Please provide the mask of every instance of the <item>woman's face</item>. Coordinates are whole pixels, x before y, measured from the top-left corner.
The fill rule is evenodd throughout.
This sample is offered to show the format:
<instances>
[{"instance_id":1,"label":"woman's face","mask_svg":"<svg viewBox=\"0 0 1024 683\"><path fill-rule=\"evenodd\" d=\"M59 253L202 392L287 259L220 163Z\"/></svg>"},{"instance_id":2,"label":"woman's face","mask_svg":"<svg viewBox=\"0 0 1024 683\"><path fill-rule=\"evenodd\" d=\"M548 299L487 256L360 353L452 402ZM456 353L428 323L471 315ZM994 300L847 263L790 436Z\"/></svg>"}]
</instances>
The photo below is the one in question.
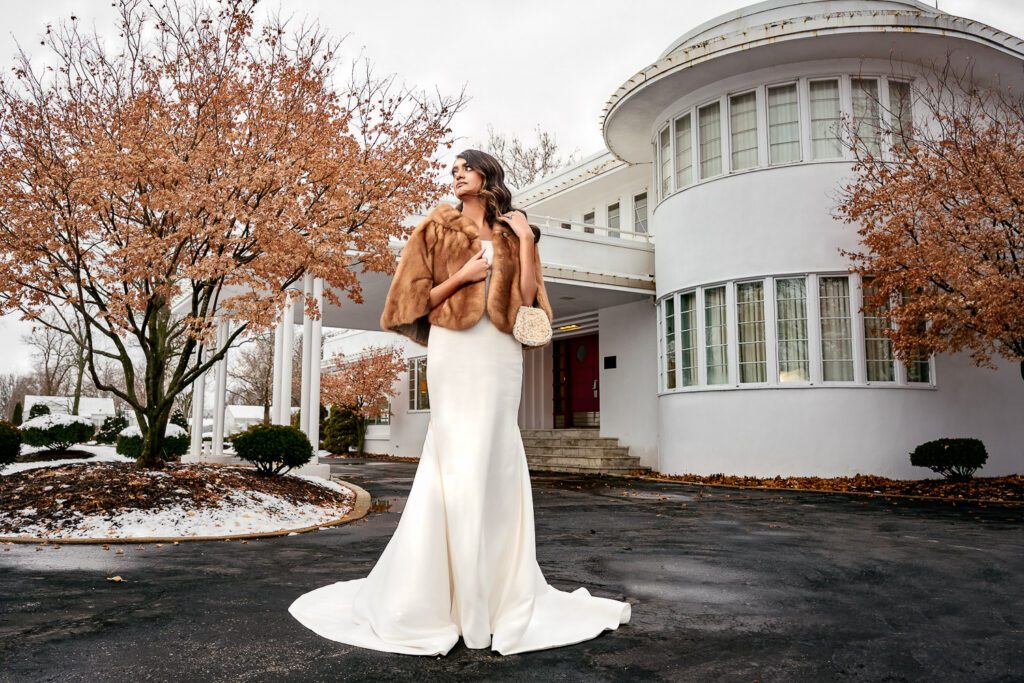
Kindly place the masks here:
<instances>
[{"instance_id":1,"label":"woman's face","mask_svg":"<svg viewBox=\"0 0 1024 683\"><path fill-rule=\"evenodd\" d=\"M462 200L464 196L475 195L484 187L485 179L484 174L468 165L465 159L458 157L453 166L453 189L455 196Z\"/></svg>"}]
</instances>

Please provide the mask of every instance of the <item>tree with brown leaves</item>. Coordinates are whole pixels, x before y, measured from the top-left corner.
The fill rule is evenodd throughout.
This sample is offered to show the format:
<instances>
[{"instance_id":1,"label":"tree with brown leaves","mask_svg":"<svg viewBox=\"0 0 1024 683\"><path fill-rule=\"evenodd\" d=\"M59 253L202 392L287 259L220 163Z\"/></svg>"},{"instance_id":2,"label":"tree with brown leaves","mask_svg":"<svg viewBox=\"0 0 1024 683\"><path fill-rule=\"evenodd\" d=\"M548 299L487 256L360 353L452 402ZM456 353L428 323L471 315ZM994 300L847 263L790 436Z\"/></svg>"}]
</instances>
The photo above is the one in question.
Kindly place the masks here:
<instances>
[{"instance_id":1,"label":"tree with brown leaves","mask_svg":"<svg viewBox=\"0 0 1024 683\"><path fill-rule=\"evenodd\" d=\"M257 26L254 0L223 0L213 5L176 0L159 4L119 0L119 39L82 32L74 17L44 36L55 67L36 69L23 51L11 77L0 82L0 314L14 310L35 321L49 308L70 306L84 323L88 370L96 386L119 397L133 409L145 436L140 466L161 467L163 434L177 397L242 335L270 329L286 296L301 298L301 291L289 288L308 272L325 280L325 300L339 306L341 292L361 304L357 270L393 273L395 262L387 240L409 234L403 220L445 195L435 151L451 146L449 120L464 104L463 95L431 101L414 91L391 92L391 81L352 69L346 84L336 85L338 43L313 24L292 27L276 16ZM99 375L96 361L105 358L120 364L125 380L115 385ZM215 344L217 317L232 321L232 332L222 345ZM320 315L311 297L304 302L309 314Z\"/></svg>"},{"instance_id":2,"label":"tree with brown leaves","mask_svg":"<svg viewBox=\"0 0 1024 683\"><path fill-rule=\"evenodd\" d=\"M873 309L890 324L887 333L899 358L904 361L925 354L969 350L976 365L991 367L994 353L1019 363L1024 376L1024 98L1008 87L978 85L970 66L956 68L948 56L944 64L921 64L902 103L892 99L882 107L880 139L887 141L887 151L879 155L850 124L845 127L856 159L854 179L845 187L838 213L843 220L859 225L863 249L843 252L854 262L852 269L866 278L864 310Z\"/></svg>"},{"instance_id":3,"label":"tree with brown leaves","mask_svg":"<svg viewBox=\"0 0 1024 683\"><path fill-rule=\"evenodd\" d=\"M362 454L366 420L379 418L388 407L390 396L395 395L394 384L406 370L407 362L398 346L370 346L362 351L358 357L350 359L343 354L335 354L331 359L329 368L321 380L321 400L324 404L345 408L359 420L359 454Z\"/></svg>"}]
</instances>

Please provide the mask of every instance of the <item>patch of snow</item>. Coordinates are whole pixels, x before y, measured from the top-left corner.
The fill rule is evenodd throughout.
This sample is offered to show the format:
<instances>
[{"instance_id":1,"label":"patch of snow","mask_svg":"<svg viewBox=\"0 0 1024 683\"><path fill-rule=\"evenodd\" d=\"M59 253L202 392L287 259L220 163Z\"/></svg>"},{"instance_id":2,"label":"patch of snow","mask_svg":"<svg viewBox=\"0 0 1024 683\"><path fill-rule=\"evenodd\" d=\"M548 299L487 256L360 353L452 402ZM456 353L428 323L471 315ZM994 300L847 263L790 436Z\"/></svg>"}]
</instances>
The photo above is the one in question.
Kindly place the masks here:
<instances>
[{"instance_id":1,"label":"patch of snow","mask_svg":"<svg viewBox=\"0 0 1024 683\"><path fill-rule=\"evenodd\" d=\"M86 418L81 416L58 413L52 413L38 416L24 422L20 427L22 430L34 428L39 429L47 429L54 426L62 426L74 424L84 424L92 426L93 422Z\"/></svg>"},{"instance_id":2,"label":"patch of snow","mask_svg":"<svg viewBox=\"0 0 1024 683\"><path fill-rule=\"evenodd\" d=\"M81 445L76 447L76 450L83 450L95 453L94 457L86 458L72 458L33 462L18 462L12 463L0 470L0 477L42 467L58 467L62 465L75 463L108 462L135 462L132 458L117 454L112 446L93 446Z\"/></svg>"}]
</instances>

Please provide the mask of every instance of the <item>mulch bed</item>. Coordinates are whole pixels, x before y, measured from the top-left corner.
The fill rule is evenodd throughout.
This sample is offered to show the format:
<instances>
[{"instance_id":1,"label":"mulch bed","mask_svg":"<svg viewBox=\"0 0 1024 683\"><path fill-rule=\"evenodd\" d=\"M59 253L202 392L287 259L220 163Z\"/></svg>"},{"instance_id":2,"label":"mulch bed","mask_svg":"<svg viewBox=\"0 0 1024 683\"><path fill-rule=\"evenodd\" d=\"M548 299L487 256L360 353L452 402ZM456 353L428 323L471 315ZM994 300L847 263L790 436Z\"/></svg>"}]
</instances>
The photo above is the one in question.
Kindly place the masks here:
<instances>
[{"instance_id":1,"label":"mulch bed","mask_svg":"<svg viewBox=\"0 0 1024 683\"><path fill-rule=\"evenodd\" d=\"M954 482L943 479L902 480L870 475L828 478L814 477L777 477L767 478L717 474L704 476L692 474L672 475L638 470L630 475L640 478L654 478L689 483L727 486L819 491L830 492L912 496L954 500L1008 503L1024 503L1024 475L1014 475L999 477L978 477L966 482Z\"/></svg>"},{"instance_id":2,"label":"mulch bed","mask_svg":"<svg viewBox=\"0 0 1024 683\"><path fill-rule=\"evenodd\" d=\"M353 501L342 493L294 476L262 476L254 468L196 463L168 463L162 470L145 470L125 462L90 462L32 469L0 477L0 534L17 534L23 521L17 512L25 508L37 509L31 520L45 519L72 522L76 512L86 515L134 510L160 509L178 504L187 509L212 507L232 492L250 490L278 496L299 505L340 506Z\"/></svg>"}]
</instances>

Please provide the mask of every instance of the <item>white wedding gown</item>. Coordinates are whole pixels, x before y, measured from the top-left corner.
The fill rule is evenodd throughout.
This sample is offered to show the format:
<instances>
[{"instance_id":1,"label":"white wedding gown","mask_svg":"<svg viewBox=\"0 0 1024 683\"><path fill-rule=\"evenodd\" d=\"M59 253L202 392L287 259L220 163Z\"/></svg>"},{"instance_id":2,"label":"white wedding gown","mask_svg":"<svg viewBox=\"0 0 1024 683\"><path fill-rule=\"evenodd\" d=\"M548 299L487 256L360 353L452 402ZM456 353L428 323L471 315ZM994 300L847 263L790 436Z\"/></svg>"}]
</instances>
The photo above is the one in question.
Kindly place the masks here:
<instances>
[{"instance_id":1,"label":"white wedding gown","mask_svg":"<svg viewBox=\"0 0 1024 683\"><path fill-rule=\"evenodd\" d=\"M588 640L630 621L631 604L591 595L584 586L567 593L548 585L536 560L532 492L523 443L517 422L523 374L523 348L513 336L497 329L485 313L477 324L461 332L433 325L428 336L427 377L431 413L421 456L398 527L367 577L333 583L299 596L288 610L304 626L328 639L375 650L418 655L446 655L462 635L468 649L490 648L504 655L568 645ZM493 261L491 241L482 241L488 263Z\"/></svg>"}]
</instances>

